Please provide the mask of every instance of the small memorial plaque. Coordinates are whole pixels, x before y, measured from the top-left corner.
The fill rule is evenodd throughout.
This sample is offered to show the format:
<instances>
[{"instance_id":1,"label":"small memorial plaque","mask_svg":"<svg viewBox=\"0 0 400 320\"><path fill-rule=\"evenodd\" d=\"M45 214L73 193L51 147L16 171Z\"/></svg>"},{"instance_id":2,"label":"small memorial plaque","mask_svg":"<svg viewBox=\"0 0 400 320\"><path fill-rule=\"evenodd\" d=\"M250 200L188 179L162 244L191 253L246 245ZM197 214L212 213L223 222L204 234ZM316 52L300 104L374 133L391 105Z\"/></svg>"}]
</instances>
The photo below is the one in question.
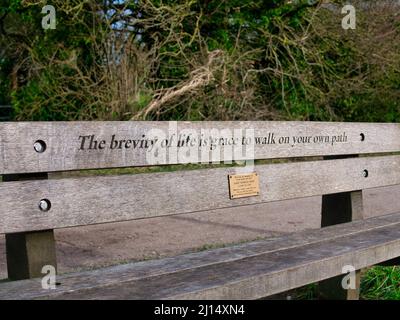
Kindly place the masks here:
<instances>
[{"instance_id":1,"label":"small memorial plaque","mask_svg":"<svg viewBox=\"0 0 400 320\"><path fill-rule=\"evenodd\" d=\"M257 196L260 194L259 178L257 173L251 173L249 174L243 174L229 175L228 179L229 181L229 185L230 199L234 199L246 197Z\"/></svg>"}]
</instances>

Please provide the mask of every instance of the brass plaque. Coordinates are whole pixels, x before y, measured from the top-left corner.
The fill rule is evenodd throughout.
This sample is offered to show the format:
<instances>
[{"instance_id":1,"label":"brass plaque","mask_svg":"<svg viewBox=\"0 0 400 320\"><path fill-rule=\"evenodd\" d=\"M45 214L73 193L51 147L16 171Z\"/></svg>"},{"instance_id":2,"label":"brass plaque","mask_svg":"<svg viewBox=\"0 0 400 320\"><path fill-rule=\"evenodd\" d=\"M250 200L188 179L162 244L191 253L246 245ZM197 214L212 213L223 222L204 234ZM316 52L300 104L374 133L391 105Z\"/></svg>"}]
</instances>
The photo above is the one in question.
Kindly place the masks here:
<instances>
[{"instance_id":1,"label":"brass plaque","mask_svg":"<svg viewBox=\"0 0 400 320\"><path fill-rule=\"evenodd\" d=\"M246 197L257 196L260 194L259 178L257 173L252 173L248 174L242 174L230 175L228 176L229 184L230 199L234 199Z\"/></svg>"}]
</instances>

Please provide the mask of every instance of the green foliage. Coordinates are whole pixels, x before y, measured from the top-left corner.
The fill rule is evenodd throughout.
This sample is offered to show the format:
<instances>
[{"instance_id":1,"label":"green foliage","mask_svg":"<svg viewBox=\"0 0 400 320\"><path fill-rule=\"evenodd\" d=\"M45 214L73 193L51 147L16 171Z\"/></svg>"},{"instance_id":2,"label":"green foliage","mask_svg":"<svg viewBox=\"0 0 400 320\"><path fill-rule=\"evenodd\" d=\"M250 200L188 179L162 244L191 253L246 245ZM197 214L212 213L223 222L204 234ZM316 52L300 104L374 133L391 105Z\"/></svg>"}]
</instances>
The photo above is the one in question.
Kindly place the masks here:
<instances>
[{"instance_id":1,"label":"green foliage","mask_svg":"<svg viewBox=\"0 0 400 320\"><path fill-rule=\"evenodd\" d=\"M92 47L93 34L89 28L93 25L93 21L100 20L91 7L87 7L79 1L68 1L69 8L75 8L80 19L76 18L62 6L57 12L57 30L44 30L41 26L42 16L41 9L47 1L37 1L33 3L13 0L2 6L0 11L4 14L3 25L4 33L0 35L0 42L5 48L5 57L0 60L0 66L1 92L5 100L11 100L17 115L17 119L36 120L62 120L79 119L81 115L83 99L77 97L84 97L81 86L71 79L78 77L79 65L83 68L89 68L102 58ZM100 38L102 30L100 24L98 32ZM14 76L13 85L10 81ZM62 90L63 94L58 93Z\"/></svg>"},{"instance_id":2,"label":"green foliage","mask_svg":"<svg viewBox=\"0 0 400 320\"><path fill-rule=\"evenodd\" d=\"M393 266L395 267L376 267L369 269L362 279L361 288L361 298L368 300L400 300L400 271L399 267Z\"/></svg>"},{"instance_id":3,"label":"green foliage","mask_svg":"<svg viewBox=\"0 0 400 320\"><path fill-rule=\"evenodd\" d=\"M391 10L378 13L358 12L356 31L343 31L340 27L341 15L316 7L317 1L299 0L295 1L229 0L217 1L175 0L145 0L113 3L96 0L52 1L57 11L57 30L42 30L41 25L41 8L47 1L4 0L0 6L0 103L12 103L20 120L129 119L136 115L148 119L205 120L263 120L271 119L373 121L399 121L400 55L399 22ZM170 93L189 86L193 79L201 79L202 83L146 112L151 103ZM221 52L213 61L208 61L211 53ZM202 71L205 76L195 78Z\"/></svg>"},{"instance_id":4,"label":"green foliage","mask_svg":"<svg viewBox=\"0 0 400 320\"><path fill-rule=\"evenodd\" d=\"M369 268L365 274L361 277L360 299L365 300L400 300L400 267L396 266L387 267L379 266L374 266L376 267ZM318 298L318 284L311 284L295 290L292 295L295 300L314 300Z\"/></svg>"}]
</instances>

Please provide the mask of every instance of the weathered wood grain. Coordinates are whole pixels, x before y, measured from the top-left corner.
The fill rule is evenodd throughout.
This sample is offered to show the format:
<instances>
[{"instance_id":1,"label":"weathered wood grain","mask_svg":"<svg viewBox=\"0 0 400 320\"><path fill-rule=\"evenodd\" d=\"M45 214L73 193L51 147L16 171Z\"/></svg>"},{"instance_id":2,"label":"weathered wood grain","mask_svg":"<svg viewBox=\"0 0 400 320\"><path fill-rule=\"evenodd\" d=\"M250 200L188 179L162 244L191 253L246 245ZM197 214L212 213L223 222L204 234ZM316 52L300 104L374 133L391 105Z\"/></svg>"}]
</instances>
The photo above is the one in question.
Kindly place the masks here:
<instances>
[{"instance_id":1,"label":"weathered wood grain","mask_svg":"<svg viewBox=\"0 0 400 320\"><path fill-rule=\"evenodd\" d=\"M259 159L306 156L374 153L400 151L400 124L360 123L286 122L130 122L17 122L0 124L0 173L4 174L34 172L47 172L82 169L139 166L162 164L193 163L229 160ZM239 138L233 145L227 144L224 149L210 151L210 136L214 139L222 137ZM180 134L183 142L189 135L198 137L197 142L191 139L189 148L174 148ZM265 137L265 144L254 144L255 138L250 141L249 145L243 146L243 133L249 137ZM40 140L46 144L46 150L40 154L34 150L34 143ZM113 135L114 142L124 140L120 148L110 149ZM169 138L170 148L160 147L164 138ZM151 149L149 140L146 147L146 139L152 140L158 138ZM296 137L304 138L305 140L294 143ZM89 150L90 140L93 134L92 149ZM133 148L134 142L138 142L137 147ZM201 138L203 142L199 148Z\"/></svg>"},{"instance_id":2,"label":"weathered wood grain","mask_svg":"<svg viewBox=\"0 0 400 320\"><path fill-rule=\"evenodd\" d=\"M358 268L369 266L400 255L400 213L392 214L314 230L308 230L274 239L262 240L229 247L156 260L125 264L101 269L57 276L57 280L61 285L55 290L42 290L39 279L5 283L0 286L0 299L32 299L39 298L62 299L74 298L81 299L156 299L160 298L231 299L251 299L270 295L340 274L344 265L351 264Z\"/></svg>"},{"instance_id":3,"label":"weathered wood grain","mask_svg":"<svg viewBox=\"0 0 400 320\"><path fill-rule=\"evenodd\" d=\"M44 181L30 181L8 182L0 184L0 233L6 233L59 228L73 226L86 225L192 212L304 197L400 184L400 156L384 156L337 160L316 161L262 165L251 168L225 168L146 174L57 179ZM251 170L259 174L261 196L230 200L227 175ZM38 204L41 199L48 199L51 203L51 209L46 212L39 210ZM362 175L366 168L369 173L367 178Z\"/></svg>"}]
</instances>

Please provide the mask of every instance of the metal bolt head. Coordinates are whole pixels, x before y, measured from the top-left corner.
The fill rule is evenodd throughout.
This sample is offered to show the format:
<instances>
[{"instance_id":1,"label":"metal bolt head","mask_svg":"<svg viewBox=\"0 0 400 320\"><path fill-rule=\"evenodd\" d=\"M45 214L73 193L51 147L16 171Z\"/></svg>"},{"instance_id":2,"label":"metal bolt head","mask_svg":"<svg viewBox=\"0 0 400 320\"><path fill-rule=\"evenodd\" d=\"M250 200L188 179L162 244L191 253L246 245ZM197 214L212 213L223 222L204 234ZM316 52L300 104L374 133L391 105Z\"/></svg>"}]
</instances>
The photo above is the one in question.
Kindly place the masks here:
<instances>
[{"instance_id":1,"label":"metal bolt head","mask_svg":"<svg viewBox=\"0 0 400 320\"><path fill-rule=\"evenodd\" d=\"M35 142L33 146L35 151L38 153L43 153L46 149L46 145L43 140L39 140Z\"/></svg>"},{"instance_id":2,"label":"metal bolt head","mask_svg":"<svg viewBox=\"0 0 400 320\"><path fill-rule=\"evenodd\" d=\"M43 200L40 200L39 204L39 208L40 210L45 212L50 210L51 205L50 201L46 199L41 199Z\"/></svg>"}]
</instances>

